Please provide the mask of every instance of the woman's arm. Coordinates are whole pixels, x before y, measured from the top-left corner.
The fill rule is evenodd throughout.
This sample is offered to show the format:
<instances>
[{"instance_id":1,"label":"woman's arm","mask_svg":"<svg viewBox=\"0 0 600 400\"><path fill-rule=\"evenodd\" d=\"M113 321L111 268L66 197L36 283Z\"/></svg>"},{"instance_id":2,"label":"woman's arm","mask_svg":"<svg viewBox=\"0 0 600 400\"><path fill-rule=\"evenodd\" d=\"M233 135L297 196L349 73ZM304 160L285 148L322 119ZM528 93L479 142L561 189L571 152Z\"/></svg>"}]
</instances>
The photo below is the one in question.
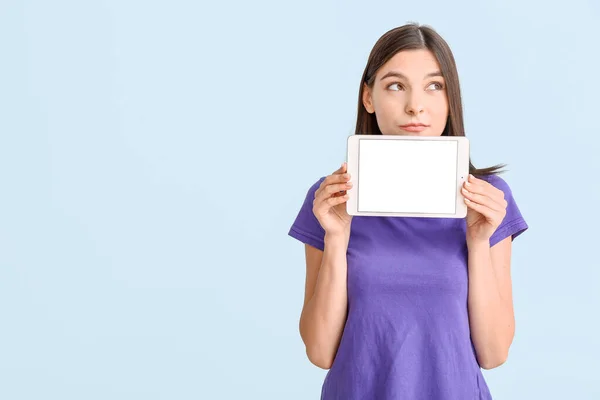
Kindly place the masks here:
<instances>
[{"instance_id":1,"label":"woman's arm","mask_svg":"<svg viewBox=\"0 0 600 400\"><path fill-rule=\"evenodd\" d=\"M347 252L349 236L328 236L326 233L324 251L306 245L306 260L307 268L304 306L301 314L299 328L302 339L305 344L307 356L312 363L324 369L329 369L335 357L344 328L347 315Z\"/></svg>"},{"instance_id":2,"label":"woman's arm","mask_svg":"<svg viewBox=\"0 0 600 400\"><path fill-rule=\"evenodd\" d=\"M510 262L512 243L512 238L509 236L491 248L488 241L467 242L468 248L468 275L469 279L468 296L468 306L471 335L480 366L485 369L492 369L504 363L508 356L508 352L514 336L515 328L515 322L512 295L512 288L510 272Z\"/></svg>"}]
</instances>

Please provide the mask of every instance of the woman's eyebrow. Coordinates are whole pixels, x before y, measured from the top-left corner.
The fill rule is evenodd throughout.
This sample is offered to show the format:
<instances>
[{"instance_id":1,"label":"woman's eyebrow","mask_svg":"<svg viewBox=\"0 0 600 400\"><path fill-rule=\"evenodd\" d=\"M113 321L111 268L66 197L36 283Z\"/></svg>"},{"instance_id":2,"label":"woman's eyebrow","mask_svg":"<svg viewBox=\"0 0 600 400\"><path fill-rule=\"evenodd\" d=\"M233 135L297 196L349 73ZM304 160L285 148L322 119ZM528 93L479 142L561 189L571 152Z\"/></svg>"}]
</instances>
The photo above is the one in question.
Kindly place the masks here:
<instances>
[{"instance_id":1,"label":"woman's eyebrow","mask_svg":"<svg viewBox=\"0 0 600 400\"><path fill-rule=\"evenodd\" d=\"M389 77L395 77L407 80L407 77L403 74L397 71L390 71L384 75L380 78L380 81ZM443 77L441 71L433 71L435 72L428 73L424 78L437 77L435 76Z\"/></svg>"}]
</instances>

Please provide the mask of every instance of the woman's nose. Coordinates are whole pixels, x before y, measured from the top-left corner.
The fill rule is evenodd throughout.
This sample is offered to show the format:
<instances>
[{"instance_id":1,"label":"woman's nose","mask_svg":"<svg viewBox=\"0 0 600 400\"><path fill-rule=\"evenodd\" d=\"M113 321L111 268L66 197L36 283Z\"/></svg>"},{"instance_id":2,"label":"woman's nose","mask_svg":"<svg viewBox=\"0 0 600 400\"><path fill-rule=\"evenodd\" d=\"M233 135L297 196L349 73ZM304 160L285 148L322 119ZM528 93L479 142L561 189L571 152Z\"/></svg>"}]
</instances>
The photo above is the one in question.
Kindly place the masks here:
<instances>
[{"instance_id":1,"label":"woman's nose","mask_svg":"<svg viewBox=\"0 0 600 400\"><path fill-rule=\"evenodd\" d=\"M406 106L405 110L407 114L414 115L421 114L424 110L424 106L422 100L419 96L415 94L411 94L406 105Z\"/></svg>"}]
</instances>

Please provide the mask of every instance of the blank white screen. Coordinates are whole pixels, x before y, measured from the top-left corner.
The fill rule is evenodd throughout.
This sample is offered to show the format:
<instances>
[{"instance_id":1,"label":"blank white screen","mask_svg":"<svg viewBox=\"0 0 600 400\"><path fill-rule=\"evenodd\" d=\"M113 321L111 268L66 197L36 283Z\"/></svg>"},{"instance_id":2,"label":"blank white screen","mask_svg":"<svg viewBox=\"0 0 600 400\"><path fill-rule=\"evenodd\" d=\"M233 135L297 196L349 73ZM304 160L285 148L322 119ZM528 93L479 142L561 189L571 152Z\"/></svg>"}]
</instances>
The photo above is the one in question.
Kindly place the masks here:
<instances>
[{"instance_id":1,"label":"blank white screen","mask_svg":"<svg viewBox=\"0 0 600 400\"><path fill-rule=\"evenodd\" d=\"M359 139L358 181L358 212L397 212L450 214L455 212L456 192L457 155L458 141L423 140L397 140Z\"/></svg>"}]
</instances>

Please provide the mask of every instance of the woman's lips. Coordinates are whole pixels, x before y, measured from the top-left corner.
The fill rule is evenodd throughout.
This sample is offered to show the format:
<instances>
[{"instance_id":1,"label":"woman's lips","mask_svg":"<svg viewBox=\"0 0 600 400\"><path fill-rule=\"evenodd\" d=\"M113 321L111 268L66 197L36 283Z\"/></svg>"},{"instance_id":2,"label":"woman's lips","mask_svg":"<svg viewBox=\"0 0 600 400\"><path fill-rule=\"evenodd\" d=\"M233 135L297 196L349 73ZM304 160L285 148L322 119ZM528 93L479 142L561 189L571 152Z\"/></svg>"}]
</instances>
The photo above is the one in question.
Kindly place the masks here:
<instances>
[{"instance_id":1,"label":"woman's lips","mask_svg":"<svg viewBox=\"0 0 600 400\"><path fill-rule=\"evenodd\" d=\"M400 126L401 129L410 132L420 132L426 129L428 127L421 125L416 125L418 126L413 125L409 125L407 126Z\"/></svg>"}]
</instances>

